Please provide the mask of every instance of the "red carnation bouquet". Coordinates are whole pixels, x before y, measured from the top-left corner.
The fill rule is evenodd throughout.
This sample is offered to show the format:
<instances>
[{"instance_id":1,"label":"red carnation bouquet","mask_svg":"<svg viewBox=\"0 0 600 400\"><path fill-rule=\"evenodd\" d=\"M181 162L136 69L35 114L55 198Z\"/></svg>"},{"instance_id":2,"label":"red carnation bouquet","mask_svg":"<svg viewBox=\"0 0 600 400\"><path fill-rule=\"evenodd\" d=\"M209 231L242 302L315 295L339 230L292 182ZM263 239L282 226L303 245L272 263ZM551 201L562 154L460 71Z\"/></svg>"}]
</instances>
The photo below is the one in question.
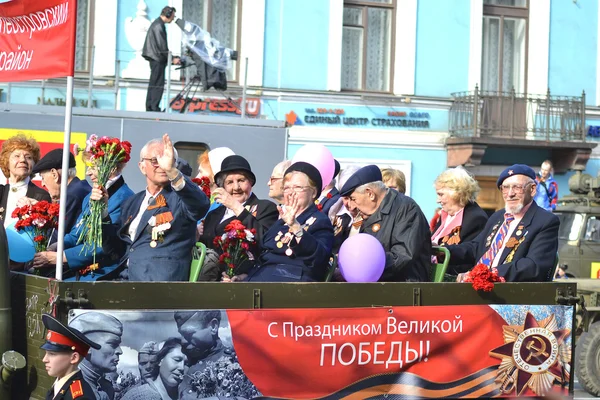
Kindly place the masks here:
<instances>
[{"instance_id":1,"label":"red carnation bouquet","mask_svg":"<svg viewBox=\"0 0 600 400\"><path fill-rule=\"evenodd\" d=\"M59 203L50 203L46 201L40 201L32 205L28 205L15 209L12 214L12 218L19 218L15 225L15 229L20 232L24 230L33 241L36 252L41 252L46 250L50 237L54 229L58 227Z\"/></svg>"},{"instance_id":2,"label":"red carnation bouquet","mask_svg":"<svg viewBox=\"0 0 600 400\"><path fill-rule=\"evenodd\" d=\"M212 197L211 196L210 184L210 180L207 176L203 176L200 178L193 178L192 181L198 185L208 198Z\"/></svg>"},{"instance_id":3,"label":"red carnation bouquet","mask_svg":"<svg viewBox=\"0 0 600 400\"><path fill-rule=\"evenodd\" d=\"M223 252L219 258L219 262L226 265L227 269L226 272L230 278L237 274L237 270L244 261L254 261L254 256L251 250L256 244L255 237L256 233L256 229L247 229L239 220L235 219L225 227L225 232L220 236L215 237L214 241L214 245L220 247Z\"/></svg>"},{"instance_id":4,"label":"red carnation bouquet","mask_svg":"<svg viewBox=\"0 0 600 400\"><path fill-rule=\"evenodd\" d=\"M116 170L121 163L127 163L130 159L131 147L131 143L127 141L121 141L116 138L103 137L99 138L95 135L91 135L86 142L86 152L90 159L86 161L87 166L96 168L98 184L101 187L105 187L110 177ZM87 253L93 250L94 264L95 265L96 248L102 247L102 215L107 206L103 201L90 201L89 207L85 212L79 224L80 232L78 243L83 243L82 253Z\"/></svg>"},{"instance_id":5,"label":"red carnation bouquet","mask_svg":"<svg viewBox=\"0 0 600 400\"><path fill-rule=\"evenodd\" d=\"M499 283L505 282L505 278L498 275L498 272L496 268L489 268L484 264L477 264L473 269L466 273L464 277L462 282L472 283L473 288L478 291L481 290L488 292L492 291L494 287L494 283L501 282Z\"/></svg>"}]
</instances>

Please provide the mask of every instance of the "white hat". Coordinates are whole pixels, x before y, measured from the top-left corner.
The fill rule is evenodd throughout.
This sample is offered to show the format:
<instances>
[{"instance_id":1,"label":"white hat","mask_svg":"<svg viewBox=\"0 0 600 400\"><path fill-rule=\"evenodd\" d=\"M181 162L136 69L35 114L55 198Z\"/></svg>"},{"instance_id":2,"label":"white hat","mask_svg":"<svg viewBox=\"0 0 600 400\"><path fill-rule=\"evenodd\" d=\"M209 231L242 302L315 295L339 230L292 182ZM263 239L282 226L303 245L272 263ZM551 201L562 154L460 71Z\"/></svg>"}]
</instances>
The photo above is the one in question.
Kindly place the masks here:
<instances>
[{"instance_id":1,"label":"white hat","mask_svg":"<svg viewBox=\"0 0 600 400\"><path fill-rule=\"evenodd\" d=\"M213 174L213 176L220 172L221 168L222 161L227 157L235 154L230 148L226 147L220 147L209 151L208 156L210 164Z\"/></svg>"}]
</instances>

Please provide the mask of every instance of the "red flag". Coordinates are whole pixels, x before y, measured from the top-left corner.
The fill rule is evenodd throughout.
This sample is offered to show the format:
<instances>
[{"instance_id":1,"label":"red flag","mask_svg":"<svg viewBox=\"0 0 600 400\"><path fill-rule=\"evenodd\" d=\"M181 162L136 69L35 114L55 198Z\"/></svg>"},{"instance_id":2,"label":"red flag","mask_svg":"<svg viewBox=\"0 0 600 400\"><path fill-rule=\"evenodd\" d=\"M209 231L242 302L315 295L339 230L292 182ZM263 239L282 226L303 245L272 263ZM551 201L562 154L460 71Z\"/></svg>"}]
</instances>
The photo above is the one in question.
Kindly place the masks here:
<instances>
[{"instance_id":1,"label":"red flag","mask_svg":"<svg viewBox=\"0 0 600 400\"><path fill-rule=\"evenodd\" d=\"M7 82L73 76L74 70L74 64L77 5L76 0L13 0L6 3L0 3L0 82Z\"/></svg>"}]
</instances>

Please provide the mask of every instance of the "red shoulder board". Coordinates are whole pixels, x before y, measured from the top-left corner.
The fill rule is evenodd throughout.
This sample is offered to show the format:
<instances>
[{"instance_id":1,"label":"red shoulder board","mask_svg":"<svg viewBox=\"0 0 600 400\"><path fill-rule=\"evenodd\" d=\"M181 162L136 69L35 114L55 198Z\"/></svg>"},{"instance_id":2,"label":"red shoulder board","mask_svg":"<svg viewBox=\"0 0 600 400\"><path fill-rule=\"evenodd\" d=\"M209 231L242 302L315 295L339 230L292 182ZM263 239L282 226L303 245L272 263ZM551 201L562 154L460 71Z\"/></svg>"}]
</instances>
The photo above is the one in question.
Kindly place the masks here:
<instances>
[{"instance_id":1,"label":"red shoulder board","mask_svg":"<svg viewBox=\"0 0 600 400\"><path fill-rule=\"evenodd\" d=\"M75 399L84 395L82 387L81 382L80 380L75 380L70 386L71 396L74 400Z\"/></svg>"}]
</instances>

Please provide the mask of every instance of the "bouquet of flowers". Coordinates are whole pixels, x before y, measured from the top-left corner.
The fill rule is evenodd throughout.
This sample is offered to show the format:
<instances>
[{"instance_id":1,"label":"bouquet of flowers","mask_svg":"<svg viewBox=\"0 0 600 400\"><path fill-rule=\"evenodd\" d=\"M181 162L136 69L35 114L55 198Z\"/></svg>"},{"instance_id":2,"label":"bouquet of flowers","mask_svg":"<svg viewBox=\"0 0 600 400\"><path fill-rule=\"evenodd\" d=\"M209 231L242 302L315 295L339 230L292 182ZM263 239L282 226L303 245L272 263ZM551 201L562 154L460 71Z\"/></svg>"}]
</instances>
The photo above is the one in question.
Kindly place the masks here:
<instances>
[{"instance_id":1,"label":"bouquet of flowers","mask_svg":"<svg viewBox=\"0 0 600 400\"><path fill-rule=\"evenodd\" d=\"M465 274L463 281L464 282L472 283L473 288L478 291L481 290L488 292L492 291L494 287L494 282L505 282L505 278L498 275L498 272L496 268L489 268L484 264L478 264L471 270Z\"/></svg>"},{"instance_id":2,"label":"bouquet of flowers","mask_svg":"<svg viewBox=\"0 0 600 400\"><path fill-rule=\"evenodd\" d=\"M130 161L131 145L128 141L121 141L116 138L103 137L99 138L95 135L91 135L86 142L86 147L85 152L89 155L88 166L92 166L96 168L97 174L98 185L104 187L107 183L110 177L115 171L119 164ZM94 266L96 264L95 260L97 248L102 246L102 215L107 206L103 201L91 201L89 207L85 212L80 223L80 235L77 243L83 243L82 253L93 252L94 262Z\"/></svg>"},{"instance_id":3,"label":"bouquet of flowers","mask_svg":"<svg viewBox=\"0 0 600 400\"><path fill-rule=\"evenodd\" d=\"M192 181L198 185L208 198L211 198L210 181L209 177L203 176L200 178L193 178ZM212 203L212 198L211 201Z\"/></svg>"},{"instance_id":4,"label":"bouquet of flowers","mask_svg":"<svg viewBox=\"0 0 600 400\"><path fill-rule=\"evenodd\" d=\"M208 361L205 366L201 371L197 371L191 375L192 388L200 398L205 398L217 396L230 397L232 398L239 397L250 399L261 395L256 388L245 375L235 355L229 357L225 356L216 361Z\"/></svg>"},{"instance_id":5,"label":"bouquet of flowers","mask_svg":"<svg viewBox=\"0 0 600 400\"><path fill-rule=\"evenodd\" d=\"M24 230L33 241L36 252L41 252L46 250L52 231L58 227L59 203L50 203L46 201L40 201L32 205L28 205L15 209L12 214L12 218L19 218L15 225L15 229L20 232Z\"/></svg>"},{"instance_id":6,"label":"bouquet of flowers","mask_svg":"<svg viewBox=\"0 0 600 400\"><path fill-rule=\"evenodd\" d=\"M225 234L215 237L214 241L214 245L220 247L223 252L219 258L219 262L225 264L227 268L226 272L230 278L237 274L236 268L240 266L243 262L248 260L253 261L254 257L251 250L256 244L255 240L256 230L254 229L248 230L239 220L235 219L225 227Z\"/></svg>"}]
</instances>

